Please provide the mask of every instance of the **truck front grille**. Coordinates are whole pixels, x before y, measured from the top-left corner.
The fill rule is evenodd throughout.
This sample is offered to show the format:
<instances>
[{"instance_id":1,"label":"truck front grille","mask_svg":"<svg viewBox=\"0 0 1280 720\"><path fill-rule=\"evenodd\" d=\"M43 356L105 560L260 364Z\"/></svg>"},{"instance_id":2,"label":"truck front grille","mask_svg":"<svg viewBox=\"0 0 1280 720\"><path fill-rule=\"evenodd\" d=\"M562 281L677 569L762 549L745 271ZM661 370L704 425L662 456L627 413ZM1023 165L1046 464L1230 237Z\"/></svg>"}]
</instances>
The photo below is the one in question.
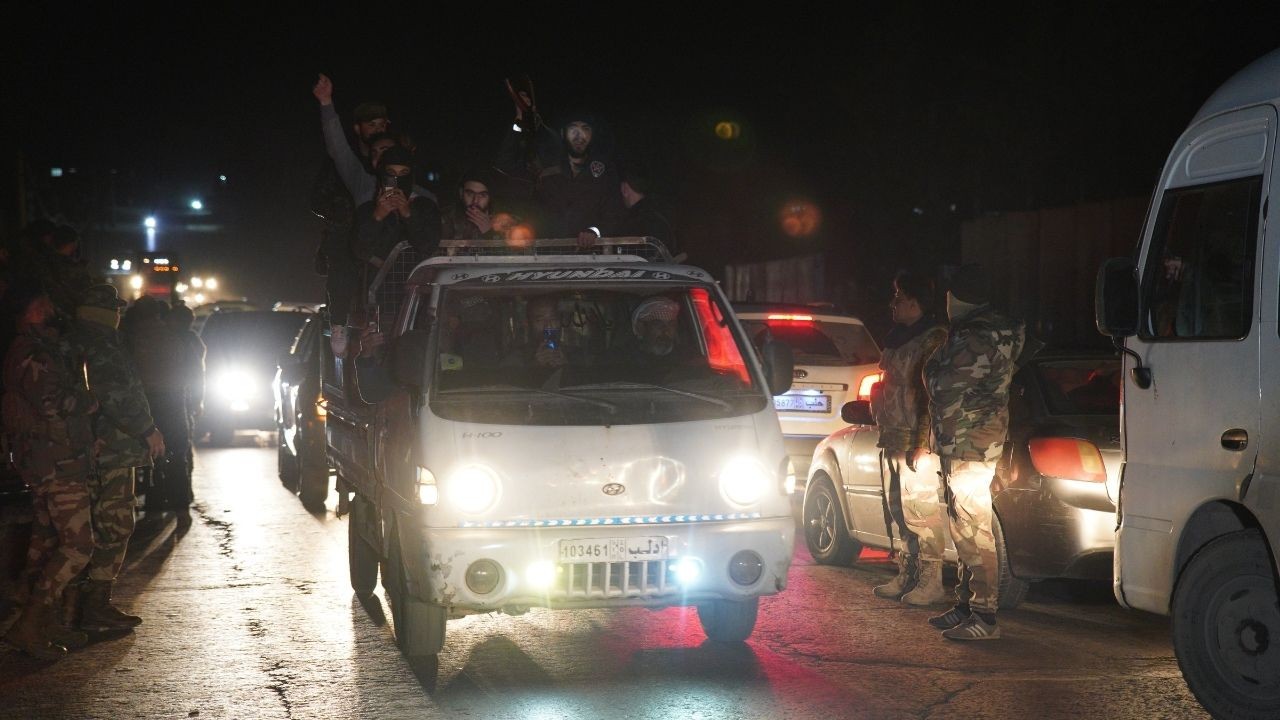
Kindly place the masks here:
<instances>
[{"instance_id":1,"label":"truck front grille","mask_svg":"<svg viewBox=\"0 0 1280 720\"><path fill-rule=\"evenodd\" d=\"M558 568L557 582L552 594L557 598L570 599L624 598L648 597L665 594L676 587L674 582L669 582L667 561L631 561L627 562L561 563Z\"/></svg>"}]
</instances>

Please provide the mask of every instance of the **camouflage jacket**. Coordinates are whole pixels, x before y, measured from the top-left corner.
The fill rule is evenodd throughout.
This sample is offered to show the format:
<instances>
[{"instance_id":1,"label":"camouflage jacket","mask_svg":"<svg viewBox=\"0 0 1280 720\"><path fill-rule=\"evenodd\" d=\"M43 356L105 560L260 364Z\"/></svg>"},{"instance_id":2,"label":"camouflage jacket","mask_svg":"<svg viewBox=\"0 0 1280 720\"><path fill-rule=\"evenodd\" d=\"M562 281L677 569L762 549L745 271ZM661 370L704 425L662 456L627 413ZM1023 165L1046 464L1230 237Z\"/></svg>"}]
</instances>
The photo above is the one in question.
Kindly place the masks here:
<instances>
[{"instance_id":1,"label":"camouflage jacket","mask_svg":"<svg viewBox=\"0 0 1280 720\"><path fill-rule=\"evenodd\" d=\"M1017 359L1025 342L1023 325L983 305L953 321L945 341L925 363L924 378L928 394L935 453L959 460L988 461L998 459L1007 436L1009 388Z\"/></svg>"},{"instance_id":2,"label":"camouflage jacket","mask_svg":"<svg viewBox=\"0 0 1280 720\"><path fill-rule=\"evenodd\" d=\"M4 369L3 425L18 469L28 481L85 475L90 468L93 439L89 416L95 400L84 383L83 376L74 370L69 346L53 330L38 328L21 333L14 341L5 358Z\"/></svg>"},{"instance_id":3,"label":"camouflage jacket","mask_svg":"<svg viewBox=\"0 0 1280 720\"><path fill-rule=\"evenodd\" d=\"M887 342L881 353L880 367L884 375L879 391L872 396L872 407L880 433L878 446L893 451L906 451L916 448L929 448L931 431L927 397L924 389L923 370L926 361L943 342L947 334L946 326L931 318L922 318L917 322L926 324L923 328L894 328L908 334L915 331L915 335L898 345Z\"/></svg>"},{"instance_id":4,"label":"camouflage jacket","mask_svg":"<svg viewBox=\"0 0 1280 720\"><path fill-rule=\"evenodd\" d=\"M119 333L112 327L80 317L68 337L77 359L86 369L89 386L101 405L94 419L94 433L100 444L98 459L99 466L105 469L136 467L151 464L144 436L154 425L147 399L131 358L125 349Z\"/></svg>"}]
</instances>

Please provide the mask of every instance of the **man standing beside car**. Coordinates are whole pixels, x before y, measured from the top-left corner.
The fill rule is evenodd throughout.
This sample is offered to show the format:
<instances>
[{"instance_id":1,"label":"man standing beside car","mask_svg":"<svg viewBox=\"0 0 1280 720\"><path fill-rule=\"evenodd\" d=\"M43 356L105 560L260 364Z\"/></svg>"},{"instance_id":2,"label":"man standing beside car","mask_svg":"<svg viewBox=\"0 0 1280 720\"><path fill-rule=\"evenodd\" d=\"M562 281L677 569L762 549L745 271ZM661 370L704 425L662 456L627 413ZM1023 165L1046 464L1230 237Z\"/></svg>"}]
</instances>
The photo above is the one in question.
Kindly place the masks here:
<instances>
[{"instance_id":1,"label":"man standing beside car","mask_svg":"<svg viewBox=\"0 0 1280 720\"><path fill-rule=\"evenodd\" d=\"M94 417L95 446L98 472L90 477L91 508L95 546L83 578L73 586L78 595L72 620L79 628L96 632L131 629L142 622L141 618L118 610L111 602L112 587L124 563L127 547L135 529L135 468L148 465L165 451L165 440L152 418L150 404L117 329L125 303L110 284L90 286L76 311L76 322L68 339L76 354L75 361L100 405Z\"/></svg>"},{"instance_id":2,"label":"man standing beside car","mask_svg":"<svg viewBox=\"0 0 1280 720\"><path fill-rule=\"evenodd\" d=\"M1008 433L1009 386L1026 338L1022 324L995 311L989 304L989 279L982 266L971 264L958 268L949 285L946 306L951 325L943 345L925 362L924 379L929 398L934 448L938 454L947 495L951 534L960 560L955 607L929 620L946 638L956 640L986 640L1000 637L996 621L998 598L998 575L990 485Z\"/></svg>"},{"instance_id":3,"label":"man standing beside car","mask_svg":"<svg viewBox=\"0 0 1280 720\"><path fill-rule=\"evenodd\" d=\"M912 606L925 606L943 601L942 568L946 539L945 519L940 508L943 497L942 485L933 463L921 464L929 452L931 428L923 374L924 363L946 339L946 325L932 312L933 284L927 276L905 271L896 275L890 308L895 325L887 335L881 354L882 383L872 397L872 408L880 430L881 470L888 524L896 528L903 545L897 552L898 573L889 583L875 587L873 593L878 597L901 601Z\"/></svg>"}]
</instances>

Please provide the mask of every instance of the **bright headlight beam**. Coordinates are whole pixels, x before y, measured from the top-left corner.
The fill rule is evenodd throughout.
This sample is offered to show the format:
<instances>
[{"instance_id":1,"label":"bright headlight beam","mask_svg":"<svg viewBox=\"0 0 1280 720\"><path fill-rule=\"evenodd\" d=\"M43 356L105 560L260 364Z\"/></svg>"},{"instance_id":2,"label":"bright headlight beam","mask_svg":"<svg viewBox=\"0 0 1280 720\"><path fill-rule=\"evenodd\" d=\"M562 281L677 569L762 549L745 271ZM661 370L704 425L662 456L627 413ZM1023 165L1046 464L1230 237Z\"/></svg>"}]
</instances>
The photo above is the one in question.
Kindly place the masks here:
<instances>
[{"instance_id":1,"label":"bright headlight beam","mask_svg":"<svg viewBox=\"0 0 1280 720\"><path fill-rule=\"evenodd\" d=\"M479 514L491 509L498 499L500 492L500 482L494 471L482 465L474 464L461 467L450 475L442 494L454 504L461 511L468 514Z\"/></svg>"},{"instance_id":2,"label":"bright headlight beam","mask_svg":"<svg viewBox=\"0 0 1280 720\"><path fill-rule=\"evenodd\" d=\"M759 502L767 492L770 482L770 473L757 459L747 456L740 456L731 459L726 463L719 475L720 486L723 496L732 503L739 506L748 506Z\"/></svg>"}]
</instances>

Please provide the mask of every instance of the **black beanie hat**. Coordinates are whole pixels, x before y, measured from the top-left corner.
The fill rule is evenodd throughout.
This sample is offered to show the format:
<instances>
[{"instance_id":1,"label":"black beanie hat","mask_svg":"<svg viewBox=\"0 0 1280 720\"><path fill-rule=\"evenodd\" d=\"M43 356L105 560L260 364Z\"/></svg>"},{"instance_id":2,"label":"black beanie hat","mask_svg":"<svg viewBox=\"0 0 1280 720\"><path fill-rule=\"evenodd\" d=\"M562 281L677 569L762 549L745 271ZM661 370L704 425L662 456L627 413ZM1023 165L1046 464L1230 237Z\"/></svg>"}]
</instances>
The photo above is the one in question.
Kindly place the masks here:
<instances>
[{"instance_id":1,"label":"black beanie hat","mask_svg":"<svg viewBox=\"0 0 1280 720\"><path fill-rule=\"evenodd\" d=\"M403 165L412 168L414 164L412 152L406 147L398 145L389 148L383 152L379 160L379 170L393 164L398 165Z\"/></svg>"}]
</instances>

